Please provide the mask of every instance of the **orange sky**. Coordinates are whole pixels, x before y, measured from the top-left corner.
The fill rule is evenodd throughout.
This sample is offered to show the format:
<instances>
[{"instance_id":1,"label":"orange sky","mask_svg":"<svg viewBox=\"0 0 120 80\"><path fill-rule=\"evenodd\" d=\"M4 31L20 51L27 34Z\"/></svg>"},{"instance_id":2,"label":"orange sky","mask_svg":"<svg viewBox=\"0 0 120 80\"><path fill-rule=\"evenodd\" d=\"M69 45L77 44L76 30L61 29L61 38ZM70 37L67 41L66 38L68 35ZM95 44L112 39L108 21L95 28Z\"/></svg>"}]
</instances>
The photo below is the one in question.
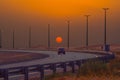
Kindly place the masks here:
<instances>
[{"instance_id":1,"label":"orange sky","mask_svg":"<svg viewBox=\"0 0 120 80\"><path fill-rule=\"evenodd\" d=\"M46 44L45 40L47 40L47 33L45 33L47 30L47 24L51 24L51 30L52 28L51 35L53 45L55 45L55 40L56 36L61 36L63 39L64 40L62 44L65 44L66 42L66 35L67 27L66 29L67 24L66 20L69 18L71 22L70 26L71 41L73 41L75 42L70 44L72 45L76 45L80 44L84 45L85 37L85 27L86 27L85 23L85 19L84 15L88 14L92 15L90 16L89 25L90 29L89 33L90 41L88 41L92 44L99 43L101 44L103 41L104 18L104 12L102 9L103 7L107 7L111 9L108 10L107 17L107 29L108 27L107 37L108 41L112 43L120 43L120 38L118 34L119 34L120 27L120 11L119 7L120 3L120 0L0 0L0 27L4 28L3 29L3 35L4 33L3 41L6 46L10 46L11 38L11 31L14 26L17 33L16 36L17 38L16 43L22 46L26 44L27 39L26 35L27 36L26 32L28 28L28 26L31 26L34 34L33 35L33 44L35 45L39 44L43 45ZM42 38L39 36L43 36ZM20 35L23 34L22 36ZM99 34L99 38L98 36Z\"/></svg>"},{"instance_id":2,"label":"orange sky","mask_svg":"<svg viewBox=\"0 0 120 80\"><path fill-rule=\"evenodd\" d=\"M5 11L14 12L15 14L15 11L18 15L18 13L31 14L41 15L54 17L58 17L73 16L79 16L79 15L87 13L93 10L94 13L94 10L99 9L103 7L107 7L105 6L109 7L111 6L112 0L2 0L0 1L1 7L2 9L0 10ZM1 10L4 8L6 10Z\"/></svg>"}]
</instances>

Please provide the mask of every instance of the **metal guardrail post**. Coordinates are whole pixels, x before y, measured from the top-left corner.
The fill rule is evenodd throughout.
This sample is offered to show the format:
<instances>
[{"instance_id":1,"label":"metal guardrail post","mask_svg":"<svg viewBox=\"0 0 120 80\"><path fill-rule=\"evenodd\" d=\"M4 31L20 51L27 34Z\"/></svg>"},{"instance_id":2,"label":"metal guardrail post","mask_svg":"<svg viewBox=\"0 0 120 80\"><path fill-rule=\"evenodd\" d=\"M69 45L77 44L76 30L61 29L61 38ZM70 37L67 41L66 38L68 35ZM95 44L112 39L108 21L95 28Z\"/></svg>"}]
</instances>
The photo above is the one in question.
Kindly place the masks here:
<instances>
[{"instance_id":1,"label":"metal guardrail post","mask_svg":"<svg viewBox=\"0 0 120 80\"><path fill-rule=\"evenodd\" d=\"M109 55L105 56L104 57L104 63L107 63L108 62L107 57Z\"/></svg>"},{"instance_id":2,"label":"metal guardrail post","mask_svg":"<svg viewBox=\"0 0 120 80\"><path fill-rule=\"evenodd\" d=\"M62 63L63 71L63 73L66 73L67 72L67 68L66 63Z\"/></svg>"},{"instance_id":3,"label":"metal guardrail post","mask_svg":"<svg viewBox=\"0 0 120 80\"><path fill-rule=\"evenodd\" d=\"M44 80L44 66L42 65L40 65L39 69L40 67L40 80Z\"/></svg>"},{"instance_id":4,"label":"metal guardrail post","mask_svg":"<svg viewBox=\"0 0 120 80\"><path fill-rule=\"evenodd\" d=\"M83 59L81 61L82 64L86 63L87 60Z\"/></svg>"},{"instance_id":5,"label":"metal guardrail post","mask_svg":"<svg viewBox=\"0 0 120 80\"><path fill-rule=\"evenodd\" d=\"M110 56L109 54L110 58L110 59L114 59L115 58L115 54L113 52Z\"/></svg>"},{"instance_id":6,"label":"metal guardrail post","mask_svg":"<svg viewBox=\"0 0 120 80\"><path fill-rule=\"evenodd\" d=\"M24 80L29 80L29 74L28 67L23 67L23 68Z\"/></svg>"},{"instance_id":7,"label":"metal guardrail post","mask_svg":"<svg viewBox=\"0 0 120 80\"><path fill-rule=\"evenodd\" d=\"M51 65L53 72L54 75L56 72L56 64L53 64Z\"/></svg>"},{"instance_id":8,"label":"metal guardrail post","mask_svg":"<svg viewBox=\"0 0 120 80\"><path fill-rule=\"evenodd\" d=\"M80 70L81 65L81 61L76 61L76 64Z\"/></svg>"},{"instance_id":9,"label":"metal guardrail post","mask_svg":"<svg viewBox=\"0 0 120 80\"><path fill-rule=\"evenodd\" d=\"M75 66L74 62L70 62L70 65L72 69L72 73L76 72L75 71Z\"/></svg>"},{"instance_id":10,"label":"metal guardrail post","mask_svg":"<svg viewBox=\"0 0 120 80\"><path fill-rule=\"evenodd\" d=\"M8 75L9 77L8 73L8 69L5 69L4 68L3 73L4 80L8 80L9 79Z\"/></svg>"}]
</instances>

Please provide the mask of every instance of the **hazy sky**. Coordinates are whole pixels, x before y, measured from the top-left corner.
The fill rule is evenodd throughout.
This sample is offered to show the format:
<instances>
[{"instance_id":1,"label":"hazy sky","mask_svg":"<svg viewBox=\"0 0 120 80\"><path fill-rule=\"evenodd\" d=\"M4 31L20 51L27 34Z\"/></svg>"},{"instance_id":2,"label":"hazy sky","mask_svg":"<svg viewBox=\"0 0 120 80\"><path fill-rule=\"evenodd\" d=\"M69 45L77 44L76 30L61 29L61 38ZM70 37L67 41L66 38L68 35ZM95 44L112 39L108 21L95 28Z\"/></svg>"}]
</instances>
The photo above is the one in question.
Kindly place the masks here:
<instances>
[{"instance_id":1,"label":"hazy sky","mask_svg":"<svg viewBox=\"0 0 120 80\"><path fill-rule=\"evenodd\" d=\"M27 47L28 35L28 29L30 25L32 28L32 45L35 46L40 45L47 46L47 25L50 24L51 26L51 45L54 46L66 46L67 40L67 21L69 18L70 22L70 46L84 46L85 44L85 31L86 26L85 19L84 15L88 14L92 16L89 17L89 43L90 45L103 44L104 18L104 12L102 8L104 7L108 7L109 9L107 12L107 42L111 44L120 44L120 35L119 37L120 31L120 11L119 7L120 3L120 0L0 0L0 26L2 30L2 41L3 47L7 48L12 46L12 33L13 27L15 30L15 46L18 48ZM56 36L62 36L64 41L60 44L56 44L55 40Z\"/></svg>"}]
</instances>

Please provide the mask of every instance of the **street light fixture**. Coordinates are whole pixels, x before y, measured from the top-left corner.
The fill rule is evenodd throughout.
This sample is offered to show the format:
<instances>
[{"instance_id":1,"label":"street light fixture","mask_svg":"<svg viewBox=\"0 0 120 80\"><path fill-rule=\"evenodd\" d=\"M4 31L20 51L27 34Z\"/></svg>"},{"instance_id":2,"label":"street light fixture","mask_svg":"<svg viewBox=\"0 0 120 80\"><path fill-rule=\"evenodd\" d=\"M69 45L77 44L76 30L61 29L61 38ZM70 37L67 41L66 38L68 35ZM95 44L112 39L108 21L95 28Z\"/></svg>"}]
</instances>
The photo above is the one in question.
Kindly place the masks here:
<instances>
[{"instance_id":1,"label":"street light fixture","mask_svg":"<svg viewBox=\"0 0 120 80\"><path fill-rule=\"evenodd\" d=\"M48 49L50 49L50 24L48 24Z\"/></svg>"},{"instance_id":2,"label":"street light fixture","mask_svg":"<svg viewBox=\"0 0 120 80\"><path fill-rule=\"evenodd\" d=\"M14 41L15 37L14 34L15 36L15 29L13 27L13 49L15 46L15 39Z\"/></svg>"},{"instance_id":3,"label":"street light fixture","mask_svg":"<svg viewBox=\"0 0 120 80\"><path fill-rule=\"evenodd\" d=\"M0 28L0 48L2 48L2 30Z\"/></svg>"},{"instance_id":4,"label":"street light fixture","mask_svg":"<svg viewBox=\"0 0 120 80\"><path fill-rule=\"evenodd\" d=\"M29 28L29 48L31 48L31 25Z\"/></svg>"},{"instance_id":5,"label":"street light fixture","mask_svg":"<svg viewBox=\"0 0 120 80\"><path fill-rule=\"evenodd\" d=\"M107 12L108 9L109 11L109 8L103 8L105 16L104 17L104 45L106 45L107 44L106 39L106 35L107 31L106 33L106 28L107 24L106 26L107 21L106 23L107 18L106 20Z\"/></svg>"},{"instance_id":6,"label":"street light fixture","mask_svg":"<svg viewBox=\"0 0 120 80\"><path fill-rule=\"evenodd\" d=\"M69 38L70 34L70 21L69 20L67 21L68 25L68 36L67 34L68 40L67 38L68 42L67 40L68 43L67 44L68 50L69 48L69 40L70 36Z\"/></svg>"},{"instance_id":7,"label":"street light fixture","mask_svg":"<svg viewBox=\"0 0 120 80\"><path fill-rule=\"evenodd\" d=\"M90 19L88 19L90 15L85 15L86 19L86 47L88 50L88 26L89 22L88 24L89 20Z\"/></svg>"}]
</instances>

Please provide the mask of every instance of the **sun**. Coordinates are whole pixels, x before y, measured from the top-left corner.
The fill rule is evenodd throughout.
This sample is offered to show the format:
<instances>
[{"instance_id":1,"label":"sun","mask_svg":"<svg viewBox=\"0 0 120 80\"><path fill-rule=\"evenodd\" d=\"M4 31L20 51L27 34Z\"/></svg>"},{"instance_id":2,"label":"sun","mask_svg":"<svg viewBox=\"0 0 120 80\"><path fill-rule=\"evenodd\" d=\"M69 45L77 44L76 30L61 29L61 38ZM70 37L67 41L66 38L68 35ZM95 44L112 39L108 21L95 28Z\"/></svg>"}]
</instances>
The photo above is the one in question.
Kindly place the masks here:
<instances>
[{"instance_id":1,"label":"sun","mask_svg":"<svg viewBox=\"0 0 120 80\"><path fill-rule=\"evenodd\" d=\"M63 41L62 37L58 36L57 38L56 36L56 41L57 43L61 43Z\"/></svg>"}]
</instances>

